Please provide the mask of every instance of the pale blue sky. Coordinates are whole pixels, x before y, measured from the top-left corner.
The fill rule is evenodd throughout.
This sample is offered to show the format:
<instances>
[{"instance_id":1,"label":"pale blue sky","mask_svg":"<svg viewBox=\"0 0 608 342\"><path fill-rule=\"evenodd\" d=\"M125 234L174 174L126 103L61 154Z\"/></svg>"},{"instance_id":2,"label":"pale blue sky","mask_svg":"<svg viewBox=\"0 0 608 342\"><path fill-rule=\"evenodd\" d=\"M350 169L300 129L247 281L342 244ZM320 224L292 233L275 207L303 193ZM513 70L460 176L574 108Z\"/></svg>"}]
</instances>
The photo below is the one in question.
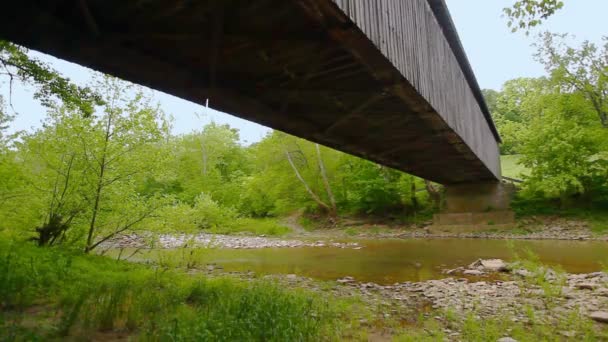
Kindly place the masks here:
<instances>
[{"instance_id":1,"label":"pale blue sky","mask_svg":"<svg viewBox=\"0 0 608 342\"><path fill-rule=\"evenodd\" d=\"M502 8L514 1L508 0L446 0L466 51L481 87L499 89L506 80L518 77L533 77L543 75L544 71L542 66L533 60L534 49L531 45L540 30L527 37L522 33L512 34L506 26L506 19L502 17ZM240 130L242 143L251 143L260 140L269 130L262 126L217 111L209 110L190 102L162 93L154 91L154 96L166 113L172 114L175 118L174 133L186 133L201 127L212 120L218 123L226 123ZM605 22L608 11L608 0L566 0L564 9L545 23L541 29L561 33L568 33L576 36L577 40L588 40L599 42L602 35L608 34L608 30ZM45 109L32 99L32 91L26 87L14 86L11 102L18 115L12 126L12 130L28 130L39 126L45 114ZM88 69L38 53L32 54L47 62L78 84L85 84L92 78L92 72ZM8 83L4 82L1 86L0 93L8 100ZM203 118L198 118L194 113L204 113Z\"/></svg>"}]
</instances>

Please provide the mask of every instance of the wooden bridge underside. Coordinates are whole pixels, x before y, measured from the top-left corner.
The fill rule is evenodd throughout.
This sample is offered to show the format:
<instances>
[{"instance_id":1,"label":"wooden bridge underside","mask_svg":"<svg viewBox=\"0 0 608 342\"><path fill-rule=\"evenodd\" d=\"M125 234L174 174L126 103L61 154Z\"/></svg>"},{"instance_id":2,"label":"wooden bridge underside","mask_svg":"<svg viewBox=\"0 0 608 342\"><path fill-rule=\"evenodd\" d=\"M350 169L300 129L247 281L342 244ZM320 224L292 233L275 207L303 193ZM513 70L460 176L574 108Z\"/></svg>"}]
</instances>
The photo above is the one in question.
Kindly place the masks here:
<instances>
[{"instance_id":1,"label":"wooden bridge underside","mask_svg":"<svg viewBox=\"0 0 608 342\"><path fill-rule=\"evenodd\" d=\"M500 177L497 143L499 139L474 79L465 65L448 27L440 16L444 0L335 0L204 0L200 1L138 0L74 0L52 1L22 0L5 4L0 19L0 37L37 50L201 104L209 99L213 108L280 130L437 182L447 184L494 180Z\"/></svg>"}]
</instances>

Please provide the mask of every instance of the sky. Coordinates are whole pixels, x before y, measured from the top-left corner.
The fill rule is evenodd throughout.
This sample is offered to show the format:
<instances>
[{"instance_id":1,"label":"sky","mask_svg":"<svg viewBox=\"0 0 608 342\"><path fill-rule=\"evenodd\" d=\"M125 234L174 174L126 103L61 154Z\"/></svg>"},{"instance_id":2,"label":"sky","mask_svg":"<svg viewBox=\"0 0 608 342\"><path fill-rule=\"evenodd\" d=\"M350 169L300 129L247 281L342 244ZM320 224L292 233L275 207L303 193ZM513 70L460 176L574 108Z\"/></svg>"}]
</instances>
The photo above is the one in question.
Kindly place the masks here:
<instances>
[{"instance_id":1,"label":"sky","mask_svg":"<svg viewBox=\"0 0 608 342\"><path fill-rule=\"evenodd\" d=\"M481 88L499 89L505 81L519 77L537 77L545 74L543 67L533 59L535 49L532 45L537 34L545 30L557 33L567 33L573 35L576 41L588 40L599 43L603 34L608 35L605 16L608 11L608 0L565 0L565 7L528 36L521 33L511 33L506 24L506 19L502 17L502 9L514 1L508 0L446 0L460 37ZM204 125L212 121L222 124L227 124L240 130L241 143L250 144L260 140L271 130L260 125L186 101L154 90L153 97L167 114L171 114L175 118L173 133L182 134L201 129ZM26 86L14 84L10 98L12 106L9 110L16 112L16 118L11 127L10 131L32 130L40 126L46 111L32 96L32 90ZM33 56L49 64L79 85L84 85L92 79L94 73L89 69L32 51ZM8 103L9 95L8 82L0 83L0 92Z\"/></svg>"}]
</instances>

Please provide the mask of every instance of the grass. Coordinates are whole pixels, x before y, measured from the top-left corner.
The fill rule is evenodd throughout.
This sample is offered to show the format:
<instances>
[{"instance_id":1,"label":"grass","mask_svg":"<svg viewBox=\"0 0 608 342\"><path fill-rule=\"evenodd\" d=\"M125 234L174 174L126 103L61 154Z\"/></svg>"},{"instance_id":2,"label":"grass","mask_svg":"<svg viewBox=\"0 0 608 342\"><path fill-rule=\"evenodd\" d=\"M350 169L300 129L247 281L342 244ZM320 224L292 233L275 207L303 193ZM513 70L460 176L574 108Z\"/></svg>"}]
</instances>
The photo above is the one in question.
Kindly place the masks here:
<instances>
[{"instance_id":1,"label":"grass","mask_svg":"<svg viewBox=\"0 0 608 342\"><path fill-rule=\"evenodd\" d=\"M595 329L593 324L588 318L577 312L573 312L554 323L547 323L535 318L533 313L529 314L533 317L526 322L514 321L512 316L506 315L493 318L482 318L474 311L463 314L458 319L450 318L447 310L432 312L426 317L422 317L412 326L405 329L393 340L399 342L437 341L456 340L474 342L496 341L504 337L510 337L520 342L553 341L559 341L566 340L561 333L565 332L574 334L572 341L596 341L605 340L608 336L605 330ZM446 328L457 334L451 337L446 332Z\"/></svg>"},{"instance_id":2,"label":"grass","mask_svg":"<svg viewBox=\"0 0 608 342\"><path fill-rule=\"evenodd\" d=\"M42 249L23 243L12 243L0 238L0 340L89 339L97 334L122 334L134 339L145 340L167 340L286 341L291 340L312 341L335 336L337 330L336 315L328 301L314 294L296 290L285 290L272 283L261 281L241 282L231 278L212 280L159 268L154 268L56 249Z\"/></svg>"},{"instance_id":3,"label":"grass","mask_svg":"<svg viewBox=\"0 0 608 342\"><path fill-rule=\"evenodd\" d=\"M501 155L501 165L503 177L504 176L517 179L521 179L523 175L529 174L529 170L525 166L518 164L521 157L518 155Z\"/></svg>"},{"instance_id":4,"label":"grass","mask_svg":"<svg viewBox=\"0 0 608 342\"><path fill-rule=\"evenodd\" d=\"M608 211L604 210L572 210L564 214L565 216L569 216L581 219L588 223L591 231L596 234L601 234L608 233Z\"/></svg>"},{"instance_id":5,"label":"grass","mask_svg":"<svg viewBox=\"0 0 608 342\"><path fill-rule=\"evenodd\" d=\"M449 308L445 310L436 310L425 315L420 315L416 323L401 332L393 341L406 342L456 340L477 342L496 341L504 337L509 337L521 342L552 341L572 340L577 341L603 341L608 339L608 330L595 324L581 312L574 310L557 317L555 321L546 319L544 311L537 311L530 306L523 306L522 311L526 319L514 320L513 316L505 314L494 317L485 317L474 310L463 312L458 312ZM528 250L518 251L511 247L516 260L514 268L523 268L531 272L532 276L522 280L520 287L539 286L545 292L542 298L546 311L554 311L558 303L554 300L560 296L562 287L565 283L565 273L559 269L550 271L548 267L542 264L537 256ZM548 273L552 273L553 280L549 281ZM565 339L566 334L572 339Z\"/></svg>"},{"instance_id":6,"label":"grass","mask_svg":"<svg viewBox=\"0 0 608 342\"><path fill-rule=\"evenodd\" d=\"M287 234L291 231L288 227L282 225L274 218L257 219L249 218L239 218L230 224L211 229L210 231L214 233L222 234L250 233L255 235L280 236Z\"/></svg>"}]
</instances>

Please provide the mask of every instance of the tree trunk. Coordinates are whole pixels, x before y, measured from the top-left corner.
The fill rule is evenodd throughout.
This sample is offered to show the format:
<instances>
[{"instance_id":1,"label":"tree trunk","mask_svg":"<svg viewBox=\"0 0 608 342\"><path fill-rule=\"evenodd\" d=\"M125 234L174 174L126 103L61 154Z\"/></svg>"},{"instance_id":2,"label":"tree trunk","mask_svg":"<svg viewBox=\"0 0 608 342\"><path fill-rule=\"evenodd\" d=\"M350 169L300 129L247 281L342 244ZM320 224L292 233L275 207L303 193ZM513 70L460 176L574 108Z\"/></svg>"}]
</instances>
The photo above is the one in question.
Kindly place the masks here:
<instances>
[{"instance_id":1,"label":"tree trunk","mask_svg":"<svg viewBox=\"0 0 608 342\"><path fill-rule=\"evenodd\" d=\"M328 197L330 201L331 207L330 215L335 217L337 214L337 208L335 198L332 191L328 180L327 175L325 168L324 163L321 156L320 147L318 144L315 144L317 153L318 160L320 171L322 178Z\"/></svg>"},{"instance_id":2,"label":"tree trunk","mask_svg":"<svg viewBox=\"0 0 608 342\"><path fill-rule=\"evenodd\" d=\"M285 151L286 156L296 176L303 185L308 193L315 202L320 206L326 210L326 211L331 212L331 208L318 197L312 190L308 185L299 172L291 157L290 153L287 151Z\"/></svg>"},{"instance_id":3,"label":"tree trunk","mask_svg":"<svg viewBox=\"0 0 608 342\"><path fill-rule=\"evenodd\" d=\"M436 209L441 209L441 193L440 189L439 189L433 185L431 181L425 180L425 183L426 189Z\"/></svg>"},{"instance_id":4,"label":"tree trunk","mask_svg":"<svg viewBox=\"0 0 608 342\"><path fill-rule=\"evenodd\" d=\"M410 200L411 200L414 211L416 211L419 205L418 202L416 195L416 186L414 177L411 176L410 195Z\"/></svg>"},{"instance_id":5,"label":"tree trunk","mask_svg":"<svg viewBox=\"0 0 608 342\"><path fill-rule=\"evenodd\" d=\"M608 114L607 112L603 110L603 105L602 101L597 99L591 94L590 93L589 98L590 98L594 108L598 114L602 127L607 128L608 128Z\"/></svg>"},{"instance_id":6,"label":"tree trunk","mask_svg":"<svg viewBox=\"0 0 608 342\"><path fill-rule=\"evenodd\" d=\"M201 138L200 144L201 148L202 164L203 164L202 171L203 176L206 176L207 174L208 156L206 147L202 139Z\"/></svg>"},{"instance_id":7,"label":"tree trunk","mask_svg":"<svg viewBox=\"0 0 608 342\"><path fill-rule=\"evenodd\" d=\"M108 144L110 139L112 120L112 113L108 113L108 118L105 135L104 143L100 165L100 170L98 178L91 220L89 225L89 229L87 239L86 247L84 252L87 253L91 251L94 247L93 242L94 233L96 226L96 221L99 210L99 206L103 189L103 184L106 168L106 159Z\"/></svg>"}]
</instances>

